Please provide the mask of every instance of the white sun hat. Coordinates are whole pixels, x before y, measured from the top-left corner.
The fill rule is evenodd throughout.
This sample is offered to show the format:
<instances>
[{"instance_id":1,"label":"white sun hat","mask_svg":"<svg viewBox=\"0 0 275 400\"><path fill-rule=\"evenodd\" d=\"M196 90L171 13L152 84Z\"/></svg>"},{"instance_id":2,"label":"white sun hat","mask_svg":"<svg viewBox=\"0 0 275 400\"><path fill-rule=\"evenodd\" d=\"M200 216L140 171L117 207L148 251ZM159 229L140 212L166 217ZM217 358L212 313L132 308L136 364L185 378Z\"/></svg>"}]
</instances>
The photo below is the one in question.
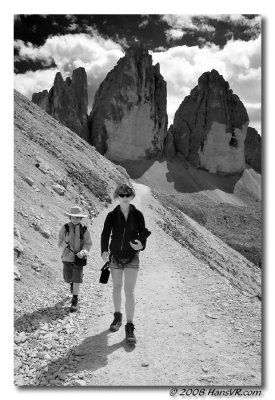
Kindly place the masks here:
<instances>
[{"instance_id":1,"label":"white sun hat","mask_svg":"<svg viewBox=\"0 0 275 400\"><path fill-rule=\"evenodd\" d=\"M70 209L70 212L66 213L65 214L69 216L76 217L80 217L84 218L88 216L89 215L83 214L83 210L79 206L75 206Z\"/></svg>"}]
</instances>

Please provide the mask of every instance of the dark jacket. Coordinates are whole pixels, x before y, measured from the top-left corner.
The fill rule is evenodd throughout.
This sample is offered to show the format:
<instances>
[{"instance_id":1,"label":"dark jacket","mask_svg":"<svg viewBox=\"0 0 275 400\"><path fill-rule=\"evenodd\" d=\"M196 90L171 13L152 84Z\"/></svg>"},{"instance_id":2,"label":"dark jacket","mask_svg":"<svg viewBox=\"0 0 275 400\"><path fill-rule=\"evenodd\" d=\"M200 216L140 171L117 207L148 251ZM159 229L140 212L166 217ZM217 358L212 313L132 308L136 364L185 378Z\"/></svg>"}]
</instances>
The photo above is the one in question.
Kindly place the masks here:
<instances>
[{"instance_id":1,"label":"dark jacket","mask_svg":"<svg viewBox=\"0 0 275 400\"><path fill-rule=\"evenodd\" d=\"M123 213L122 213L119 205L107 215L101 237L101 254L109 249L113 256L118 259L125 258L132 258L136 252L130 245L130 241L134 241L136 238L138 233L141 233L145 227L144 215L134 205L130 204L130 208L127 220L126 222ZM146 246L146 240L142 240L142 245L144 250ZM111 236L110 247L109 245L110 234Z\"/></svg>"}]
</instances>

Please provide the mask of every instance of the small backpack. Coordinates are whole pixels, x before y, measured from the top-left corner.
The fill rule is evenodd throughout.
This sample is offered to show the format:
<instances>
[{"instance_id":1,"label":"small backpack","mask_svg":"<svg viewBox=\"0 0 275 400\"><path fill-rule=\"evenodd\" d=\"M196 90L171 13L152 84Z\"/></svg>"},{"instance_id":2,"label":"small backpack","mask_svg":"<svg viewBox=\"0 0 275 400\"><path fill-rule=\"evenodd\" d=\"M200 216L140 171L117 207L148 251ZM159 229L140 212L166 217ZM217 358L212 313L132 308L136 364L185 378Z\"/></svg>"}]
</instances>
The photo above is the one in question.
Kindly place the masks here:
<instances>
[{"instance_id":1,"label":"small backpack","mask_svg":"<svg viewBox=\"0 0 275 400\"><path fill-rule=\"evenodd\" d=\"M83 224L80 224L80 240L81 248L83 247L84 241L84 235L87 229L87 226ZM69 224L67 223L64 225L65 229L65 233L68 234L69 234Z\"/></svg>"}]
</instances>

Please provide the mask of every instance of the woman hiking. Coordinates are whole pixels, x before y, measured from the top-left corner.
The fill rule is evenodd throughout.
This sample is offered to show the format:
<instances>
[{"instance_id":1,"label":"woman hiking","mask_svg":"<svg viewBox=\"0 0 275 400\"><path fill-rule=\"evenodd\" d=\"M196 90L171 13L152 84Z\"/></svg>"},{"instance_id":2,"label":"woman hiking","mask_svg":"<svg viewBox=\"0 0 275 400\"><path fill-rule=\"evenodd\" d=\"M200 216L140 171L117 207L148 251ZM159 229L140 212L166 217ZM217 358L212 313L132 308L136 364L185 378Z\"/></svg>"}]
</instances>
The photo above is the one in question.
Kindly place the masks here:
<instances>
[{"instance_id":1,"label":"woman hiking","mask_svg":"<svg viewBox=\"0 0 275 400\"><path fill-rule=\"evenodd\" d=\"M139 251L144 250L146 246L146 240L150 233L145 227L145 221L142 212L137 209L131 202L135 196L135 192L133 188L126 184L119 184L115 190L114 195L114 199L119 201L119 205L107 215L101 237L101 254L104 262L110 261L110 268L112 277L113 289L114 319L110 326L110 330L114 332L118 330L122 324L121 301L121 292L124 278L125 304L126 318L127 322L125 326L126 341L130 344L136 344L136 339L134 332L134 325L133 320L135 308L135 301L134 292L139 270Z\"/></svg>"}]
</instances>

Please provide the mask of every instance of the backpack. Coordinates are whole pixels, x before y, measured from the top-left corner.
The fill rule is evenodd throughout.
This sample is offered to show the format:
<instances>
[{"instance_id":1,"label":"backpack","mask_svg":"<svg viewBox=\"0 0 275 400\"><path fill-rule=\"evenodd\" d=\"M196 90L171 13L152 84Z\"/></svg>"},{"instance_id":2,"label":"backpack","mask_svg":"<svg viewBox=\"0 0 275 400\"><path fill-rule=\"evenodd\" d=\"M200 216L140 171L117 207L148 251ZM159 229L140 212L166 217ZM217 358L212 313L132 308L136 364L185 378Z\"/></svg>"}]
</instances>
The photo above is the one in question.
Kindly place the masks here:
<instances>
[{"instance_id":1,"label":"backpack","mask_svg":"<svg viewBox=\"0 0 275 400\"><path fill-rule=\"evenodd\" d=\"M87 226L83 224L80 224L80 240L81 248L83 247L84 241L84 235L87 229ZM69 224L67 223L64 225L65 229L65 234L69 234Z\"/></svg>"}]
</instances>

